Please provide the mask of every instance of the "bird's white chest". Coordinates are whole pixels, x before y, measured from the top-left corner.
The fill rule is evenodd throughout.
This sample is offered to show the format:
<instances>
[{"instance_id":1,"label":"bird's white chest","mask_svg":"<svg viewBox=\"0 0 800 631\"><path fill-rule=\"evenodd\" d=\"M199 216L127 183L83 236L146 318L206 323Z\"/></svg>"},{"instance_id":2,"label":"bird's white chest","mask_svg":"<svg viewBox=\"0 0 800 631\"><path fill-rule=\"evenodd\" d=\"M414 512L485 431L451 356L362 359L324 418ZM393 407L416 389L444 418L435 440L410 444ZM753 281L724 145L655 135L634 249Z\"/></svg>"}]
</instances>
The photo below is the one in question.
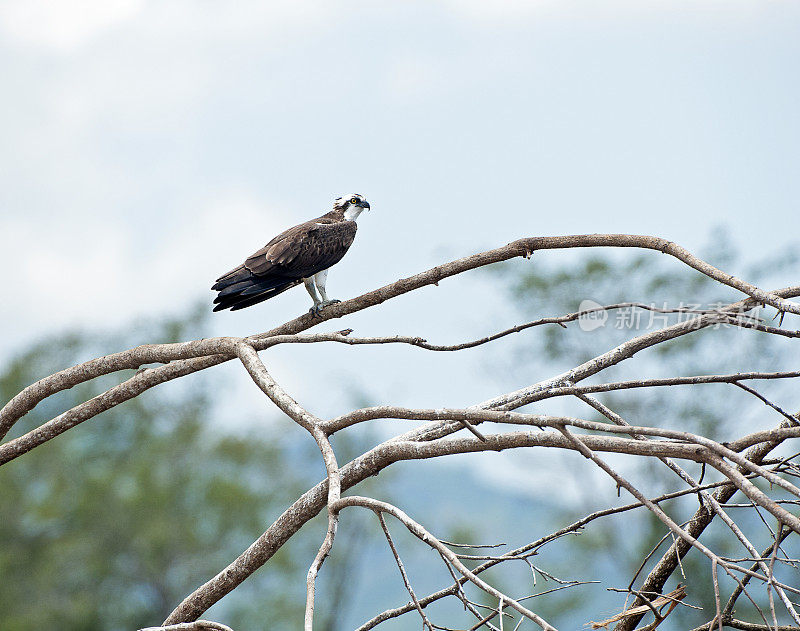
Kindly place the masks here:
<instances>
[{"instance_id":1,"label":"bird's white chest","mask_svg":"<svg viewBox=\"0 0 800 631\"><path fill-rule=\"evenodd\" d=\"M361 207L355 205L351 205L344 211L344 219L350 221L356 221L357 218L364 209Z\"/></svg>"}]
</instances>

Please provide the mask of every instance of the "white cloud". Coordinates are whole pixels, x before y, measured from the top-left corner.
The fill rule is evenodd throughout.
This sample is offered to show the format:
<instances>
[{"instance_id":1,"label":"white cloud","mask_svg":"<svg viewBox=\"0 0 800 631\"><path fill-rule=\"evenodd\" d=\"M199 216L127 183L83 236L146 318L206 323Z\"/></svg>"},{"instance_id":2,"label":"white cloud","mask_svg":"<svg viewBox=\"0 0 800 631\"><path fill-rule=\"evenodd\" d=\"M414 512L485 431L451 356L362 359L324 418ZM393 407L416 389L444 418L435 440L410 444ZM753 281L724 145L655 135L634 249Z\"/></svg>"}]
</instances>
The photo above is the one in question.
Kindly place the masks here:
<instances>
[{"instance_id":1,"label":"white cloud","mask_svg":"<svg viewBox=\"0 0 800 631\"><path fill-rule=\"evenodd\" d=\"M57 221L36 225L23 217L5 222L4 229L0 234L0 250L3 254L3 267L7 270L5 283L6 289L20 307L3 312L0 321L13 340L32 330L59 330L65 322L74 322L92 312L97 313L96 306L102 304L108 293L121 285L120 280L124 278L124 261L126 248L123 236L110 227L99 224L87 229L83 234L75 234L69 225L59 225Z\"/></svg>"},{"instance_id":2,"label":"white cloud","mask_svg":"<svg viewBox=\"0 0 800 631\"><path fill-rule=\"evenodd\" d=\"M64 330L73 327L104 327L124 324L137 315L183 310L209 287L215 278L240 262L244 255L262 246L267 238L281 229L280 211L243 191L222 192L199 209L188 222L171 233L158 235L158 243L149 255L142 254L142 242L131 239L122 224L98 221L72 223L67 218L34 224L24 216L5 221L0 236L0 261L6 272L4 289L17 306L0 312L0 326L7 334L6 341L25 339L36 332Z\"/></svg>"},{"instance_id":3,"label":"white cloud","mask_svg":"<svg viewBox=\"0 0 800 631\"><path fill-rule=\"evenodd\" d=\"M561 0L444 0L446 6L456 13L469 18L481 20L486 19L515 19L529 16L543 9L558 5Z\"/></svg>"},{"instance_id":4,"label":"white cloud","mask_svg":"<svg viewBox=\"0 0 800 631\"><path fill-rule=\"evenodd\" d=\"M480 22L488 20L504 22L527 19L537 15L554 16L567 16L577 21L614 16L629 19L639 16L650 15L654 16L665 13L712 17L729 19L748 16L782 4L789 4L789 0L772 0L771 2L762 0L652 0L645 2L638 0L613 0L603 3L587 0L443 0L444 5L455 15Z\"/></svg>"},{"instance_id":5,"label":"white cloud","mask_svg":"<svg viewBox=\"0 0 800 631\"><path fill-rule=\"evenodd\" d=\"M288 213L244 190L232 190L220 192L192 215L190 221L163 241L163 245L153 259L146 262L145 269L139 269L137 277L147 277L146 284L154 290L160 304L167 304L166 298L177 299L182 304L187 304L203 290L209 288L216 278L242 262L244 257L264 245L272 236L288 226L281 225L281 217ZM183 289L178 289L179 295L175 297L176 285L184 285ZM175 282L184 278L185 283Z\"/></svg>"},{"instance_id":6,"label":"white cloud","mask_svg":"<svg viewBox=\"0 0 800 631\"><path fill-rule=\"evenodd\" d=\"M181 0L170 2L147 2L143 0L4 0L0 5L0 35L17 46L39 48L58 53L70 52L90 43L115 28L136 21L141 33L169 35L178 44L188 39L227 40L236 39L236 35L261 35L266 45L278 35L277 42L281 42L280 33L285 28L329 23L336 14L330 4L317 0L245 0L234 3L201 4L193 0ZM147 49L147 42L143 40L143 50Z\"/></svg>"},{"instance_id":7,"label":"white cloud","mask_svg":"<svg viewBox=\"0 0 800 631\"><path fill-rule=\"evenodd\" d=\"M38 46L59 51L68 51L76 48L112 27L131 18L141 11L144 5L144 0L72 0L68 2L56 0L18 0L3 2L0 6L0 28L5 36L17 44Z\"/></svg>"}]
</instances>

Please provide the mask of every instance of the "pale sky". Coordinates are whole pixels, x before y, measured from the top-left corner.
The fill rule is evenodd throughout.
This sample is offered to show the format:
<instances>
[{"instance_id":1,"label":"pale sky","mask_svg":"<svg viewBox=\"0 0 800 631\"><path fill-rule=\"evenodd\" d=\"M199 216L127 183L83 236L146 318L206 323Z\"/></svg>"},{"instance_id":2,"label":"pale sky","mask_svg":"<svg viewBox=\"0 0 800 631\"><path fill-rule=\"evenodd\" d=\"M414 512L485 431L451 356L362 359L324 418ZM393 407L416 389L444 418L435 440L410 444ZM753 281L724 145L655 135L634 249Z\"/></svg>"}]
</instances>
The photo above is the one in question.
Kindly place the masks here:
<instances>
[{"instance_id":1,"label":"pale sky","mask_svg":"<svg viewBox=\"0 0 800 631\"><path fill-rule=\"evenodd\" d=\"M596 232L646 233L666 237L696 251L722 223L751 259L797 241L800 182L800 3L793 0L594 0L338 2L334 1L234 2L115 0L5 0L0 6L2 152L0 156L0 263L4 272L4 299L0 308L0 360L44 334L78 327L114 327L137 319L179 314L200 299L211 303L210 283L286 227L324 213L337 195L364 193L374 210L361 216L354 248L329 276L329 294L345 299L442 262L526 236ZM432 358L416 350L282 348L264 359L297 397L326 411L347 408L350 386L408 405L469 405L499 393L474 356ZM339 322L326 323L321 330L355 327L357 334L410 334L450 343L517 324L490 286L471 277L452 280ZM310 299L300 287L260 306L237 313L213 314L214 334L242 335L264 331L309 309ZM541 376L534 371L503 387L514 390Z\"/></svg>"}]
</instances>

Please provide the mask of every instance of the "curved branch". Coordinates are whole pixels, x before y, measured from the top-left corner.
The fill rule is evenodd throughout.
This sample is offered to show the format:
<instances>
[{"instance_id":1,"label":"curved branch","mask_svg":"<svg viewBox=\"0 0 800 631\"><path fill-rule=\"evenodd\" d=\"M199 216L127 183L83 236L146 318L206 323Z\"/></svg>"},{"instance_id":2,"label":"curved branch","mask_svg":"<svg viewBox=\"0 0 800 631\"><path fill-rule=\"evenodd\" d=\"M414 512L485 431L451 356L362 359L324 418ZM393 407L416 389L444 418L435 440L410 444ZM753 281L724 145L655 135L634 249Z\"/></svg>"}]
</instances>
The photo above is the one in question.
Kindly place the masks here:
<instances>
[{"instance_id":1,"label":"curved branch","mask_svg":"<svg viewBox=\"0 0 800 631\"><path fill-rule=\"evenodd\" d=\"M140 371L136 375L101 394L73 408L23 435L0 446L0 466L25 453L73 427L99 414L139 395L152 387L214 365L227 359L218 360L219 356L213 356L197 358L192 365L187 362L174 362L157 368Z\"/></svg>"},{"instance_id":2,"label":"curved branch","mask_svg":"<svg viewBox=\"0 0 800 631\"><path fill-rule=\"evenodd\" d=\"M800 286L769 293L713 267L674 243L654 237L620 234L530 238L518 240L503 247L453 261L328 308L319 316L304 315L267 332L247 338L215 338L171 345L148 345L90 361L47 377L23 390L0 410L0 437L5 435L15 422L49 395L102 375L158 362L164 365L144 370L124 382L66 412L17 439L0 446L0 465L78 424L158 384L222 363L238 356L256 381L275 403L314 436L329 466L332 453L323 422L309 414L293 401L286 403L255 352L277 344L328 341L361 344L396 342L409 343L431 350L456 350L484 343L537 324L562 323L575 314L528 323L465 345L439 347L415 338L347 338L345 333L298 336L300 332L325 321L347 315L472 269L521 256L529 257L535 250L594 247L624 247L651 249L666 253L710 278L747 294L750 298L669 327L641 335L561 375L474 406L472 410L510 410L554 395L559 389L574 388L575 383L633 356L639 351L723 321L783 335L790 333L741 319L744 312L758 304L769 304L782 312L800 314L800 305L785 299L800 295ZM447 454L537 446L594 451L612 451L648 456L682 458L709 464L723 471L754 500L772 504L742 473L753 471L797 494L796 487L725 446L693 435L688 442L644 441L605 436L575 436L566 431L564 421L553 425L564 434L519 432L487 437L485 443L468 438L445 438L460 429L467 418L458 421L450 417L406 433L372 449L344 467L328 467L328 479L309 491L288 510L240 558L185 600L167 619L172 623L194 618L266 561L296 531L327 504L329 508L329 531L335 528L330 507L337 503L341 488L347 488L397 460L436 457ZM761 438L770 442L755 451L767 453L773 443L792 433L783 431ZM320 567L330 536L325 539L312 569ZM738 465L739 471L723 462L723 456ZM783 519L795 518L784 510ZM642 434L649 428L634 428ZM671 438L686 441L686 435Z\"/></svg>"},{"instance_id":3,"label":"curved branch","mask_svg":"<svg viewBox=\"0 0 800 631\"><path fill-rule=\"evenodd\" d=\"M247 338L255 340L301 332L328 320L341 317L382 303L390 299L473 269L523 256L528 258L535 250L601 247L635 248L656 250L670 255L709 277L743 292L752 298L752 304L768 304L783 312L800 313L800 306L784 299L797 296L798 287L788 294L777 292L767 292L732 276L699 259L677 244L653 236L616 234L583 235L527 238L512 242L505 246L446 263L327 308L319 315L305 314L267 332ZM198 353L206 356L223 352L212 365L233 359L231 345L237 341L230 338L215 338L171 345L146 345L90 361L47 377L24 389L0 410L0 438L4 437L15 422L48 396L99 376L125 369L137 368L148 363L180 360L188 362L186 368L190 373L208 367L198 357ZM214 346L226 347L226 351L212 350Z\"/></svg>"},{"instance_id":4,"label":"curved branch","mask_svg":"<svg viewBox=\"0 0 800 631\"><path fill-rule=\"evenodd\" d=\"M659 593L663 590L664 586L690 548L684 540L676 540L668 549L646 577L639 591ZM714 512L705 505L701 505L689 521L687 530L693 537L698 538L711 523L714 517ZM753 446L746 452L745 456L750 462L761 464L768 454L781 443L777 441L770 441ZM738 488L731 482L723 486L714 493L714 498L719 504L723 505L733 496ZM615 626L614 631L633 631L641 619L641 616L633 616L622 621ZM786 428L791 425L785 419L778 428ZM638 597L632 606L643 604ZM738 471L743 474L745 470L739 466Z\"/></svg>"},{"instance_id":5,"label":"curved branch","mask_svg":"<svg viewBox=\"0 0 800 631\"><path fill-rule=\"evenodd\" d=\"M141 629L138 631L233 631L231 628L221 623L205 620L196 620L198 621L157 627L150 627Z\"/></svg>"},{"instance_id":6,"label":"curved branch","mask_svg":"<svg viewBox=\"0 0 800 631\"><path fill-rule=\"evenodd\" d=\"M409 531L421 540L437 550L444 558L464 576L478 587L501 601L509 605L524 616L538 624L545 631L558 631L541 617L526 608L517 601L500 592L477 576L463 564L456 554L449 549L417 522L412 519L405 513L393 505L370 498L358 496L348 496L340 499L333 504L333 509L338 511L347 506L359 506L390 514L403 523Z\"/></svg>"},{"instance_id":7,"label":"curved branch","mask_svg":"<svg viewBox=\"0 0 800 631\"><path fill-rule=\"evenodd\" d=\"M307 576L307 593L304 631L312 631L315 602L316 577L332 548L338 525L338 512L332 508L341 495L341 480L339 466L333 448L327 435L320 427L321 420L300 406L270 375L253 346L241 341L236 347L237 354L253 380L259 387L273 402L276 406L312 435L320 450L325 464L328 487L327 501L328 509L328 526L325 537L309 569Z\"/></svg>"},{"instance_id":8,"label":"curved branch","mask_svg":"<svg viewBox=\"0 0 800 631\"><path fill-rule=\"evenodd\" d=\"M306 523L327 506L327 479L303 494L252 544L236 559L223 570L184 599L166 619L165 624L194 619L232 590L266 562ZM555 447L572 450L577 448L564 437L551 432L515 432L499 435L489 435L486 442L468 438L454 438L423 442L394 440L381 444L340 468L342 492L398 461L433 458L453 454L512 449L528 447ZM662 441L640 441L616 437L594 436L582 436L585 444L594 450L638 455L671 457L703 462L707 459L708 451L702 447Z\"/></svg>"},{"instance_id":9,"label":"curved branch","mask_svg":"<svg viewBox=\"0 0 800 631\"><path fill-rule=\"evenodd\" d=\"M565 535L578 532L587 524L600 518L644 507L641 502L634 502L623 506L596 511L567 526L523 546L487 561L475 568L473 572L478 574L504 561L521 558L525 555L535 554L537 550L546 544ZM386 610L358 627L357 631L369 631L385 621L413 611L414 607L411 603L392 609ZM460 585L465 583L466 579L462 577L455 584L424 597L419 600L421 606L426 607L430 604L445 597L456 594ZM699 490L706 490L721 486L727 482L716 482L700 486L696 489L690 488L652 498L650 501L656 504L671 499L695 493Z\"/></svg>"},{"instance_id":10,"label":"curved branch","mask_svg":"<svg viewBox=\"0 0 800 631\"><path fill-rule=\"evenodd\" d=\"M213 603L231 590L270 558L276 549L292 536L307 521L323 508L323 483L307 492L296 502L255 542L223 571L189 595L170 615L167 621L173 622L197 617ZM704 321L689 326L683 323L633 339L567 373L541 383L478 405L473 408L502 407L518 407L534 400L546 397L549 388L571 384L570 379L585 378L617 363L643 349L663 341L698 330L698 326L710 326L718 316L700 316ZM343 489L347 489L389 464L389 457L384 465L378 461L382 456L379 446L344 466L341 471ZM458 422L442 421L397 437L391 441L392 448L399 441L429 441L449 435L462 427ZM800 287L792 286L773 293L786 297L800 296ZM754 301L746 300L727 306L728 311L755 307ZM696 453L672 453L651 454L696 459ZM531 436L532 445L541 445L540 438ZM437 276L427 276L424 280L432 283ZM483 448L474 451L492 448L490 443L483 443ZM396 459L404 459L403 453L397 452ZM640 443L636 448L642 448L644 444ZM656 445L654 440L648 447Z\"/></svg>"},{"instance_id":11,"label":"curved branch","mask_svg":"<svg viewBox=\"0 0 800 631\"><path fill-rule=\"evenodd\" d=\"M581 386L571 386L555 387L548 390L545 398L607 392L630 389L686 385L719 384L737 384L741 381L752 380L766 380L787 379L800 377L800 371L785 371L781 372L751 372L722 375L703 375L680 377L633 380Z\"/></svg>"}]
</instances>

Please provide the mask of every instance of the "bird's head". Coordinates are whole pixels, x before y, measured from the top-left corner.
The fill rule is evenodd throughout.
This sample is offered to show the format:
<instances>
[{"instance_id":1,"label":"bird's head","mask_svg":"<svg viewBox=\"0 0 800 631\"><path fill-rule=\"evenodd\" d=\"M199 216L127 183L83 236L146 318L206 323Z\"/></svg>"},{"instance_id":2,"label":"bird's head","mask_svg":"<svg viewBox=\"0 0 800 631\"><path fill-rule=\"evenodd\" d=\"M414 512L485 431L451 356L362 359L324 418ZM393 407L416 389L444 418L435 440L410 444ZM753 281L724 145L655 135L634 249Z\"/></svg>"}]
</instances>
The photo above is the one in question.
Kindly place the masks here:
<instances>
[{"instance_id":1,"label":"bird's head","mask_svg":"<svg viewBox=\"0 0 800 631\"><path fill-rule=\"evenodd\" d=\"M356 193L337 198L334 202L334 210L344 210L344 217L348 220L355 220L364 209L370 210L370 203L361 195Z\"/></svg>"}]
</instances>

